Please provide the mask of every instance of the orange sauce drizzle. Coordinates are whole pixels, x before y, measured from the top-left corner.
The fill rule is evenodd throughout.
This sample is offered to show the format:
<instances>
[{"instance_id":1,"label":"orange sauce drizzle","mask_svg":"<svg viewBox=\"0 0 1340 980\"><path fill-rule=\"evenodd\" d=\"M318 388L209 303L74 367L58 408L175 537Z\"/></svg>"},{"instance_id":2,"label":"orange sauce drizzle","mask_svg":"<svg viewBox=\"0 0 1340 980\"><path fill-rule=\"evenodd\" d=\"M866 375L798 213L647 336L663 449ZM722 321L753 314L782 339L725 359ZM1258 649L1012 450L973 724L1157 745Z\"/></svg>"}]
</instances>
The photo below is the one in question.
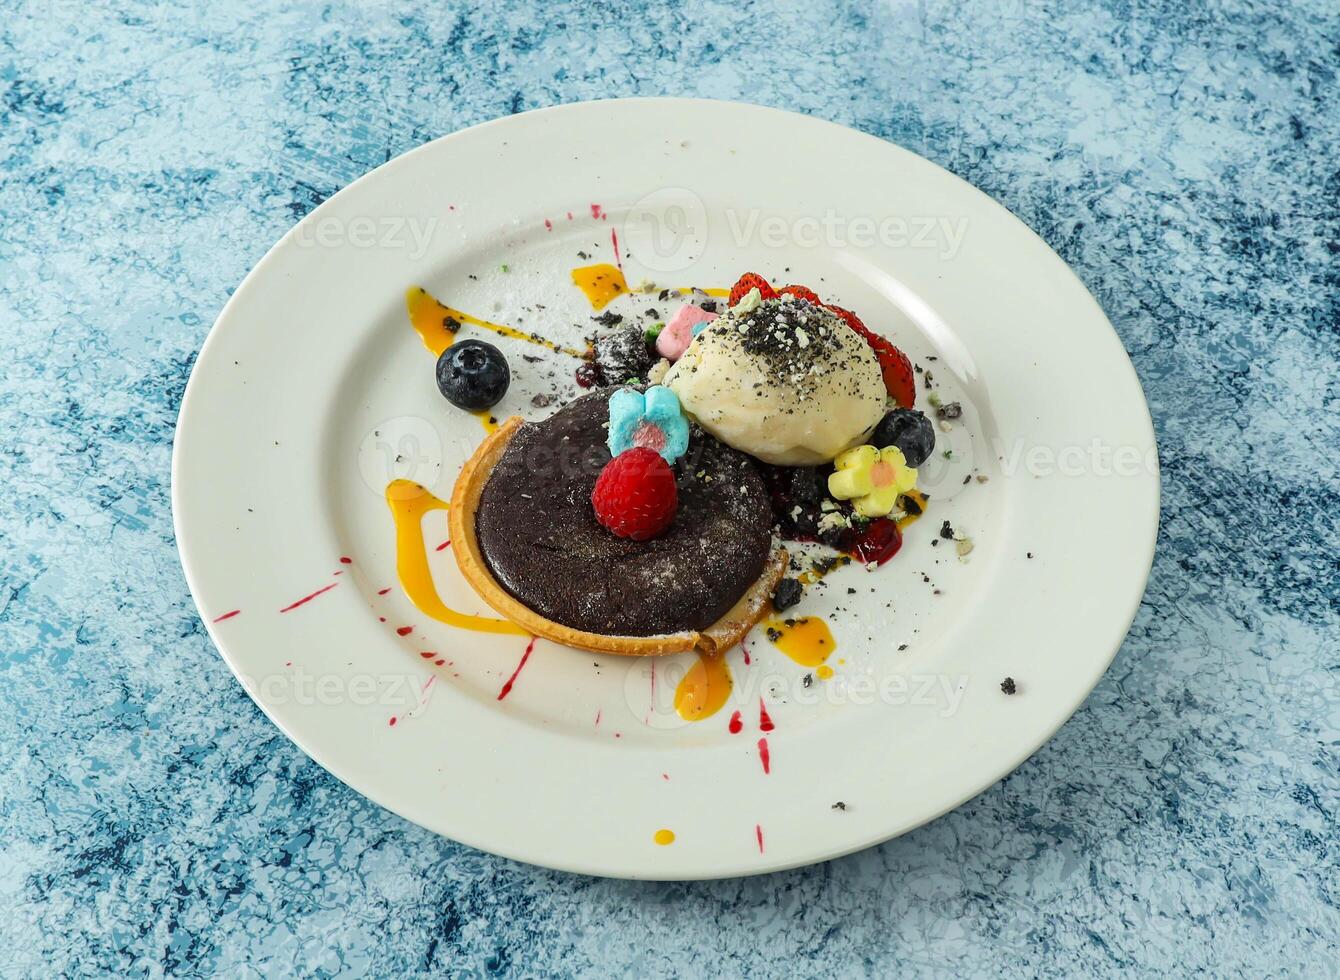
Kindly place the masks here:
<instances>
[{"instance_id":1,"label":"orange sauce drizzle","mask_svg":"<svg viewBox=\"0 0 1340 980\"><path fill-rule=\"evenodd\" d=\"M719 287L677 287L676 291L683 295L691 294L695 288L710 296L722 298L729 298L732 289Z\"/></svg>"},{"instance_id":2,"label":"orange sauce drizzle","mask_svg":"<svg viewBox=\"0 0 1340 980\"><path fill-rule=\"evenodd\" d=\"M527 635L525 631L509 621L461 613L451 609L442 602L433 583L422 528L422 518L426 513L447 509L449 505L418 484L407 480L394 480L386 488L386 498L396 526L397 573L406 594L420 611L436 620L459 628L488 633Z\"/></svg>"},{"instance_id":3,"label":"orange sauce drizzle","mask_svg":"<svg viewBox=\"0 0 1340 980\"><path fill-rule=\"evenodd\" d=\"M674 832L669 829L663 828L656 831L653 837L655 843L662 846L668 845L674 842L675 838Z\"/></svg>"},{"instance_id":4,"label":"orange sauce drizzle","mask_svg":"<svg viewBox=\"0 0 1340 980\"><path fill-rule=\"evenodd\" d=\"M615 266L607 264L598 264L573 269L571 273L573 282L585 294L593 309L598 310L602 309L615 298L628 292L629 288L621 270Z\"/></svg>"},{"instance_id":5,"label":"orange sauce drizzle","mask_svg":"<svg viewBox=\"0 0 1340 980\"><path fill-rule=\"evenodd\" d=\"M764 623L769 638L774 645L793 661L803 666L820 667L836 649L837 645L825 620L816 616L807 616L791 620L771 619ZM829 667L827 675L820 672L821 678L832 675Z\"/></svg>"},{"instance_id":6,"label":"orange sauce drizzle","mask_svg":"<svg viewBox=\"0 0 1340 980\"><path fill-rule=\"evenodd\" d=\"M434 356L438 356L455 341L455 329L447 325L455 312L442 304L420 287L411 287L406 292L405 297L407 313L412 326L419 335L424 345Z\"/></svg>"},{"instance_id":7,"label":"orange sauce drizzle","mask_svg":"<svg viewBox=\"0 0 1340 980\"><path fill-rule=\"evenodd\" d=\"M497 418L491 411L486 409L470 413L479 419L479 420L485 432L491 433L497 429L499 425Z\"/></svg>"},{"instance_id":8,"label":"orange sauce drizzle","mask_svg":"<svg viewBox=\"0 0 1340 980\"><path fill-rule=\"evenodd\" d=\"M410 287L406 292L406 308L411 323L428 350L437 357L454 342L457 329L464 324L473 325L497 334L575 357L583 357L582 351L560 345L532 333L527 333L512 327L481 319L443 304L421 287Z\"/></svg>"},{"instance_id":9,"label":"orange sauce drizzle","mask_svg":"<svg viewBox=\"0 0 1340 980\"><path fill-rule=\"evenodd\" d=\"M687 672L676 688L674 702L677 713L686 721L700 721L716 713L726 702L732 692L733 682L723 653L709 655L699 652L697 663Z\"/></svg>"}]
</instances>

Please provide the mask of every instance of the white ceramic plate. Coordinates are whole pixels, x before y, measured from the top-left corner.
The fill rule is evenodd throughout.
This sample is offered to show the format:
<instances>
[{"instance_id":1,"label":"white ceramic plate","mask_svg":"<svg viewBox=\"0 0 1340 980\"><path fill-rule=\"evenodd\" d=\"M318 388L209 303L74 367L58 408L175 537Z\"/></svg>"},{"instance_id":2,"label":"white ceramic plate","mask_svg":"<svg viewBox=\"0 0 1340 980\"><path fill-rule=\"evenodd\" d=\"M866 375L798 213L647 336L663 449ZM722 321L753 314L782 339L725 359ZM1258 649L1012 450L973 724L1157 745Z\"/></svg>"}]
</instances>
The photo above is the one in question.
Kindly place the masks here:
<instances>
[{"instance_id":1,"label":"white ceramic plate","mask_svg":"<svg viewBox=\"0 0 1340 980\"><path fill-rule=\"evenodd\" d=\"M191 590L219 650L268 716L321 765L365 795L408 819L470 845L532 863L596 874L657 879L756 874L830 858L901 834L970 798L1020 764L1073 713L1107 667L1134 616L1150 567L1158 513L1158 475L1151 422L1134 370L1103 313L1063 262L1011 214L962 181L902 148L829 123L764 108L706 101L634 100L571 105L515 116L445 137L387 163L323 204L271 250L227 304L201 352L184 399L173 464L177 537ZM745 269L809 285L897 341L966 412L921 470L932 508L906 535L902 553L876 572L850 567L830 575L792 614L825 617L838 641L830 680L814 680L757 632L728 659L736 683L730 705L709 719L687 724L673 710L673 690L693 656L629 661L539 642L519 673L526 638L467 632L437 623L416 609L398 586L393 525L382 493L391 478L411 478L448 497L457 469L484 434L479 421L448 406L434 388L434 360L406 321L404 290L419 284L459 309L579 347L594 312L570 278L571 267L614 259L613 231L629 283L727 286ZM516 379L498 414L538 415L529 399L572 377L573 359L486 334L508 353ZM438 591L452 608L487 614L443 549L445 515L430 514L423 525ZM976 545L963 563L936 533L946 518ZM668 304L641 295L614 301L618 312Z\"/></svg>"}]
</instances>

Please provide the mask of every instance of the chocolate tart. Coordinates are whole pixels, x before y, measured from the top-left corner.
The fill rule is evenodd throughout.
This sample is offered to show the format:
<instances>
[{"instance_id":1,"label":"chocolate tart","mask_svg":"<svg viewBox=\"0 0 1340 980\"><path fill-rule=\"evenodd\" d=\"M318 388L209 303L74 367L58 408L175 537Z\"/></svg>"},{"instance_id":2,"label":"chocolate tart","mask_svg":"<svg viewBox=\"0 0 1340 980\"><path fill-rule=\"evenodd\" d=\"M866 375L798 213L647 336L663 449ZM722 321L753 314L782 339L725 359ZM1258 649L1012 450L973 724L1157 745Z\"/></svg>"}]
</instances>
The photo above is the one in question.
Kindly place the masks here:
<instances>
[{"instance_id":1,"label":"chocolate tart","mask_svg":"<svg viewBox=\"0 0 1340 980\"><path fill-rule=\"evenodd\" d=\"M542 422L526 423L514 416L487 437L464 467L453 490L449 519L453 551L463 575L491 607L529 632L574 647L632 656L667 654L694 650L714 654L736 644L761 618L786 567L786 552L773 548L771 507L763 481L749 458L695 430L687 454L675 465L680 504L672 526L655 539L641 543L618 538L599 525L590 506L591 488L610 454L604 444L609 391L582 396Z\"/></svg>"}]
</instances>

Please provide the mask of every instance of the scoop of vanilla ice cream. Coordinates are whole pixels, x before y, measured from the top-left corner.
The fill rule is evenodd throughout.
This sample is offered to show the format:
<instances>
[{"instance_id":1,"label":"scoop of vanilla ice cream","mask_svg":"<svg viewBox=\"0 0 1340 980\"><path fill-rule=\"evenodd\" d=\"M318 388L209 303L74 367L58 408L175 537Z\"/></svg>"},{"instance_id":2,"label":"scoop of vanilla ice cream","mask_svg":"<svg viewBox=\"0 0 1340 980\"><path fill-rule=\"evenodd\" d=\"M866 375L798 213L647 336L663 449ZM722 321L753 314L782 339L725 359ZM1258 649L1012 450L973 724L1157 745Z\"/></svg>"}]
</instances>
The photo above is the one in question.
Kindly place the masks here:
<instances>
[{"instance_id":1,"label":"scoop of vanilla ice cream","mask_svg":"<svg viewBox=\"0 0 1340 980\"><path fill-rule=\"evenodd\" d=\"M829 310L784 296L776 300L743 302L716 320L696 338L662 381L676 393L684 410L708 432L726 444L772 464L813 465L830 461L840 452L863 441L885 413L886 391L876 356L864 340Z\"/></svg>"}]
</instances>

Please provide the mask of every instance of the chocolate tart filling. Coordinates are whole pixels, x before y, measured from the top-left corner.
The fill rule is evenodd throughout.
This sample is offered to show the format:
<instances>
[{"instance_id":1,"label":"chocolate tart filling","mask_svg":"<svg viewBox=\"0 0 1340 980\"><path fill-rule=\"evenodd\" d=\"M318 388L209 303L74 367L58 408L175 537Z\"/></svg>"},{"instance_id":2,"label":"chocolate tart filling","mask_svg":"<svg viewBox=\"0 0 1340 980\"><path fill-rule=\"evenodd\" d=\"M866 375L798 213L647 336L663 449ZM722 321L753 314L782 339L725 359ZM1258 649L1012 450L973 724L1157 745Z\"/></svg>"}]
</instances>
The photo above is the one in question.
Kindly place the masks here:
<instances>
[{"instance_id":1,"label":"chocolate tart filling","mask_svg":"<svg viewBox=\"0 0 1340 980\"><path fill-rule=\"evenodd\" d=\"M679 507L670 529L651 541L637 542L615 537L596 521L590 499L597 476L610 458L606 441L610 390L584 395L544 421L521 425L485 484L476 515L476 534L486 565L500 586L529 608L549 619L576 629L609 635L650 636L705 629L722 617L760 576L771 551L772 512L765 486L752 460L695 428L686 455L675 464Z\"/></svg>"}]
</instances>

